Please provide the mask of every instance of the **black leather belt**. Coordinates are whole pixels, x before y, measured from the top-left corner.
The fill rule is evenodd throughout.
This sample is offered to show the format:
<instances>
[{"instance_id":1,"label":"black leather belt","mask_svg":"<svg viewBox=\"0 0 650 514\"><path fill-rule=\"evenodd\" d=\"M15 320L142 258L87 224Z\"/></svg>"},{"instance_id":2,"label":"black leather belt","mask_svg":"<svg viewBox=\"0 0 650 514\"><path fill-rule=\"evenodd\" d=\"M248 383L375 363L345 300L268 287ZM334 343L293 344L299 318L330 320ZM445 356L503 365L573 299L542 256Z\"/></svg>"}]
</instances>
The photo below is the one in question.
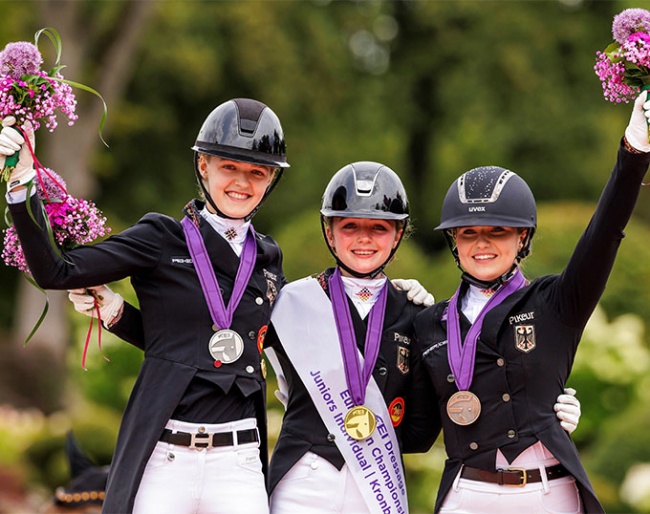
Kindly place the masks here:
<instances>
[{"instance_id":1,"label":"black leather belt","mask_svg":"<svg viewBox=\"0 0 650 514\"><path fill-rule=\"evenodd\" d=\"M493 483L500 485L524 486L528 483L536 483L542 480L540 469L532 469L528 470L521 468L511 468L492 472L464 466L461 473L461 478L478 481ZM546 473L548 480L560 478L571 475L563 465L560 464L546 468Z\"/></svg>"},{"instance_id":2,"label":"black leather belt","mask_svg":"<svg viewBox=\"0 0 650 514\"><path fill-rule=\"evenodd\" d=\"M248 443L259 442L259 437L257 428L243 430L215 433L196 433L174 432L165 428L159 440L168 443L198 449L239 445Z\"/></svg>"}]
</instances>

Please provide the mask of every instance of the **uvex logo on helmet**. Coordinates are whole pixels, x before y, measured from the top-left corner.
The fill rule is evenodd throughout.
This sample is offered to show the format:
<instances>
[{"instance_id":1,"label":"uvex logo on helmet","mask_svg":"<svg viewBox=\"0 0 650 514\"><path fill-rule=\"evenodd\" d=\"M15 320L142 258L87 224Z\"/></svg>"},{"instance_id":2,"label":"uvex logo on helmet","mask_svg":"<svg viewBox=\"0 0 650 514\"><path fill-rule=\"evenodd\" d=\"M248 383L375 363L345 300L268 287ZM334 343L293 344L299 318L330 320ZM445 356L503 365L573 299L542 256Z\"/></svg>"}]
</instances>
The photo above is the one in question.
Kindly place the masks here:
<instances>
[{"instance_id":1,"label":"uvex logo on helmet","mask_svg":"<svg viewBox=\"0 0 650 514\"><path fill-rule=\"evenodd\" d=\"M527 183L514 172L498 166L485 166L472 169L460 176L450 187L443 202L440 224L435 229L447 232L452 229L469 226L495 226L528 228L528 233L522 249L519 253L519 259L524 258L530 251L530 242L534 233L537 221L535 199ZM447 238L455 257L455 242Z\"/></svg>"}]
</instances>

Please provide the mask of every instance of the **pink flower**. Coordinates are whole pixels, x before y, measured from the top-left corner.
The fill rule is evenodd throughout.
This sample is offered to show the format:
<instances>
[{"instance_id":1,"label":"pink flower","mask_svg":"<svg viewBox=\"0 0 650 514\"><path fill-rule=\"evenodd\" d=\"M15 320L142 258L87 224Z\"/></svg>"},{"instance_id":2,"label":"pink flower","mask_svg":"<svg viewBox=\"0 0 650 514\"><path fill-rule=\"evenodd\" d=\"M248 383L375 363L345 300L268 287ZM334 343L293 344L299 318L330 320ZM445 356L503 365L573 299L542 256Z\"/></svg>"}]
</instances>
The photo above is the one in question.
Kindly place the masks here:
<instances>
[{"instance_id":1,"label":"pink flower","mask_svg":"<svg viewBox=\"0 0 650 514\"><path fill-rule=\"evenodd\" d=\"M40 180L36 180L37 194L42 201L49 220L55 240L60 248L65 252L77 246L90 243L110 233L110 228L106 226L106 219L93 202L67 195L65 183L61 177L51 169L43 168L39 173ZM4 230L4 246L1 256L6 265L18 268L21 272L30 273L18 238L14 226Z\"/></svg>"},{"instance_id":2,"label":"pink flower","mask_svg":"<svg viewBox=\"0 0 650 514\"><path fill-rule=\"evenodd\" d=\"M596 73L602 83L603 91L605 98L614 103L627 102L636 97L637 90L626 84L624 81L625 65L621 62L613 63L603 52L597 52L597 61L594 67Z\"/></svg>"}]
</instances>

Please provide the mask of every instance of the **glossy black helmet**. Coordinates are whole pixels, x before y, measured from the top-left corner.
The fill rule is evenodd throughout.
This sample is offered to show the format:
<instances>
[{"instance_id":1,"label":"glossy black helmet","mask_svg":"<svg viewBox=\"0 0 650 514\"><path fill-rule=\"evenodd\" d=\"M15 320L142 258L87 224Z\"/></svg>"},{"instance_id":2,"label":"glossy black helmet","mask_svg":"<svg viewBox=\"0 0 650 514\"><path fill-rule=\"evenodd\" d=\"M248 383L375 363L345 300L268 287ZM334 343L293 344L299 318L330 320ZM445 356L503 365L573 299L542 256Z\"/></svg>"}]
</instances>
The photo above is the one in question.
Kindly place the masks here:
<instances>
[{"instance_id":1,"label":"glossy black helmet","mask_svg":"<svg viewBox=\"0 0 650 514\"><path fill-rule=\"evenodd\" d=\"M398 175L390 168L380 163L368 161L362 161L349 164L340 169L331 179L323 195L321 211L321 225L325 241L338 266L357 277L376 277L392 259L405 233L409 217L409 205L405 189ZM384 263L370 273L360 273L343 264L331 246L326 233L327 219L332 217L394 220L402 231L399 241Z\"/></svg>"},{"instance_id":2,"label":"glossy black helmet","mask_svg":"<svg viewBox=\"0 0 650 514\"><path fill-rule=\"evenodd\" d=\"M223 157L250 163L282 168L289 167L286 158L286 146L283 132L280 121L274 112L264 104L253 99L237 98L226 102L216 107L205 120L200 130L192 150L199 153Z\"/></svg>"},{"instance_id":3,"label":"glossy black helmet","mask_svg":"<svg viewBox=\"0 0 650 514\"><path fill-rule=\"evenodd\" d=\"M382 164L369 161L363 161L346 165L335 174L330 181L323 195L321 213L325 217L343 217L400 220L407 220L409 216L409 206L406 192L398 175L390 168Z\"/></svg>"},{"instance_id":4,"label":"glossy black helmet","mask_svg":"<svg viewBox=\"0 0 650 514\"><path fill-rule=\"evenodd\" d=\"M217 206L206 187L199 169L199 155L204 154L275 168L273 178L259 203L244 219L250 220L278 183L282 175L283 169L290 166L286 159L286 145L282 128L279 120L275 113L266 105L253 99L237 98L228 101L216 107L204 121L192 150L194 150L194 168L197 180L206 200L221 217L229 218Z\"/></svg>"}]
</instances>

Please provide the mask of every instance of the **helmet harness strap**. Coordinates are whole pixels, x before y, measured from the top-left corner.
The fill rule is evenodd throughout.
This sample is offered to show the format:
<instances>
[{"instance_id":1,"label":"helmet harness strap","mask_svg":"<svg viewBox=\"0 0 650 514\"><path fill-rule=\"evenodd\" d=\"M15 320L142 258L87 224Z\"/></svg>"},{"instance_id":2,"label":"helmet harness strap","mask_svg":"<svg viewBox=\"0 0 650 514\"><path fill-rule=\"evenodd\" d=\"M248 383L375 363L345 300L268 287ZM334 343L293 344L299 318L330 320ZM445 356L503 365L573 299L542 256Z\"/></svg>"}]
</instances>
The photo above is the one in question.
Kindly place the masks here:
<instances>
[{"instance_id":1,"label":"helmet harness strap","mask_svg":"<svg viewBox=\"0 0 650 514\"><path fill-rule=\"evenodd\" d=\"M218 207L211 196L204 183L203 178L200 173L198 163L199 157L199 153L195 151L194 158L194 168L197 181L207 202L208 202L219 216L226 219L244 219L244 221L250 221L266 199L277 185L283 173L283 168L273 168L274 177L264 193L264 195L258 204L243 218L234 218L223 213Z\"/></svg>"},{"instance_id":2,"label":"helmet harness strap","mask_svg":"<svg viewBox=\"0 0 650 514\"><path fill-rule=\"evenodd\" d=\"M398 249L404 237L408 224L408 219L402 221L402 233L397 243L384 263L373 271L365 273L361 273L354 270L342 262L331 245L330 245L326 230L328 217L326 217L321 214L321 227L324 239L329 250L336 262L337 266L349 273L356 278L368 278L373 279L382 273L386 266L390 263Z\"/></svg>"},{"instance_id":3,"label":"helmet harness strap","mask_svg":"<svg viewBox=\"0 0 650 514\"><path fill-rule=\"evenodd\" d=\"M518 267L521 261L530 254L532 237L535 231L535 227L526 227L527 232L522 242L522 247L519 251L511 268L499 277L490 281L481 280L466 272L462 267L458 256L458 252L453 233L453 229L444 230L443 233L448 244L457 266L462 272L461 279L471 285L484 289L496 290L508 280L509 280Z\"/></svg>"}]
</instances>

